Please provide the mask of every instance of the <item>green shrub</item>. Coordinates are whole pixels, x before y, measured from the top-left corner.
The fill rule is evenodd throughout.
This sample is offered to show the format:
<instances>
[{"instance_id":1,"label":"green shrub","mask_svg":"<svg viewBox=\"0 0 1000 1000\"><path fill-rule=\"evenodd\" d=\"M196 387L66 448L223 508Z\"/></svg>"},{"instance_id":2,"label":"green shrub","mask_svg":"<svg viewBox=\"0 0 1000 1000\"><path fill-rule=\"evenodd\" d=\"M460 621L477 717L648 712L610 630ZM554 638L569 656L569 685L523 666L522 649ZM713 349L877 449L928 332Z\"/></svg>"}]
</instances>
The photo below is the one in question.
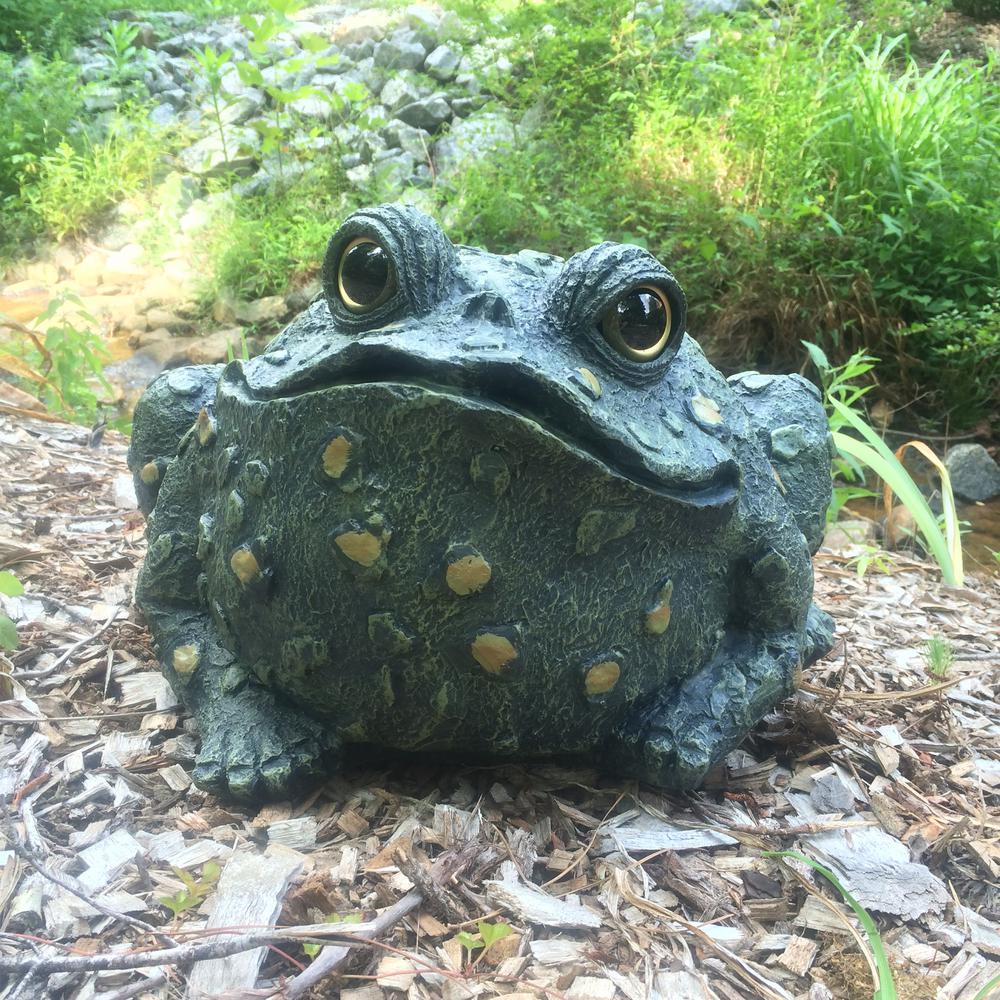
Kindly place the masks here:
<instances>
[{"instance_id":1,"label":"green shrub","mask_svg":"<svg viewBox=\"0 0 1000 1000\"><path fill-rule=\"evenodd\" d=\"M164 149L166 133L138 120L133 121L123 116L114 121L105 139L97 144L86 140L79 151L64 140L51 152L39 157L35 178L23 189L23 197L48 230L58 239L68 235L81 233L94 224L120 200L152 184Z\"/></svg>"},{"instance_id":2,"label":"green shrub","mask_svg":"<svg viewBox=\"0 0 1000 1000\"><path fill-rule=\"evenodd\" d=\"M308 178L267 197L234 198L229 209L217 218L208 237L209 270L213 287L205 289L209 296L225 290L246 298L286 292L294 281L317 271L336 222L357 207L341 178L324 168L318 168Z\"/></svg>"},{"instance_id":3,"label":"green shrub","mask_svg":"<svg viewBox=\"0 0 1000 1000\"><path fill-rule=\"evenodd\" d=\"M0 52L0 105L3 109L3 126L0 130L0 199L6 199L18 193L23 177L31 172L39 157L56 145L82 108L76 68L58 59L48 62L35 56L15 68L15 60Z\"/></svg>"}]
</instances>

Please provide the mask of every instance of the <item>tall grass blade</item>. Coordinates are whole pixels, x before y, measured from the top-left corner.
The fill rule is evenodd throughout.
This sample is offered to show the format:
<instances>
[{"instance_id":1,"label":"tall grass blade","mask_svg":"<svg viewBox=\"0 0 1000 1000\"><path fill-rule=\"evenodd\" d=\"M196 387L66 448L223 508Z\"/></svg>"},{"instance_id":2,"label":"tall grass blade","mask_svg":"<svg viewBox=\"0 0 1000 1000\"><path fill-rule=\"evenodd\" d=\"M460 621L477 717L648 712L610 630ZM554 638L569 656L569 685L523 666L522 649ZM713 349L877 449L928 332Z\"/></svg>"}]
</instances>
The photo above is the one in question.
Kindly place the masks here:
<instances>
[{"instance_id":1,"label":"tall grass blade","mask_svg":"<svg viewBox=\"0 0 1000 1000\"><path fill-rule=\"evenodd\" d=\"M812 859L796 851L782 851L780 852L764 852L763 856L781 859L795 859L809 866L834 886L854 912L867 936L878 974L878 980L873 996L873 1000L898 1000L891 969L878 929L871 916L845 888L831 871Z\"/></svg>"},{"instance_id":2,"label":"tall grass blade","mask_svg":"<svg viewBox=\"0 0 1000 1000\"><path fill-rule=\"evenodd\" d=\"M853 412L837 400L830 398L829 404L843 421L869 443L867 444L839 431L833 433L834 442L840 451L866 465L890 486L903 504L910 510L928 548L939 567L946 583L952 586L961 586L964 581L961 562L956 566L952 552L935 516L918 488L895 454L888 448L875 431Z\"/></svg>"}]
</instances>

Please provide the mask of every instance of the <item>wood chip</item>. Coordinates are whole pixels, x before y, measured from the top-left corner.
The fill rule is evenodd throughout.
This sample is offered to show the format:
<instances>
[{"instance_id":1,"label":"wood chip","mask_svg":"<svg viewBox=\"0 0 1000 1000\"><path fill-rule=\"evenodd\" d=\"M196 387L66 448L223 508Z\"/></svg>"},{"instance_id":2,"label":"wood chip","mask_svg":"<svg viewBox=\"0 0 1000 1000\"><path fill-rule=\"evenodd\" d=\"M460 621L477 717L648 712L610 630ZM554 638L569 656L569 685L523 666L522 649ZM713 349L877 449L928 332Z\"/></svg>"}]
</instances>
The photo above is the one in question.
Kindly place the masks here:
<instances>
[{"instance_id":1,"label":"wood chip","mask_svg":"<svg viewBox=\"0 0 1000 1000\"><path fill-rule=\"evenodd\" d=\"M281 911L281 903L291 879L302 869L303 857L287 849L271 846L263 856L247 853L234 854L223 869L215 894L208 928L256 926L272 924ZM189 976L186 996L192 1000L231 990L249 990L255 986L258 970L266 952L265 947L223 958L196 962Z\"/></svg>"},{"instance_id":2,"label":"wood chip","mask_svg":"<svg viewBox=\"0 0 1000 1000\"><path fill-rule=\"evenodd\" d=\"M777 961L795 975L800 977L804 977L813 964L819 947L817 942L809 938L797 936L793 936L782 954L778 957Z\"/></svg>"},{"instance_id":3,"label":"wood chip","mask_svg":"<svg viewBox=\"0 0 1000 1000\"><path fill-rule=\"evenodd\" d=\"M487 896L494 905L509 909L526 921L548 927L581 928L600 926L601 920L598 914L578 903L548 895L536 886L527 884L522 881L516 867L510 862L504 862L501 866L501 879L497 881L487 881L485 885Z\"/></svg>"}]
</instances>

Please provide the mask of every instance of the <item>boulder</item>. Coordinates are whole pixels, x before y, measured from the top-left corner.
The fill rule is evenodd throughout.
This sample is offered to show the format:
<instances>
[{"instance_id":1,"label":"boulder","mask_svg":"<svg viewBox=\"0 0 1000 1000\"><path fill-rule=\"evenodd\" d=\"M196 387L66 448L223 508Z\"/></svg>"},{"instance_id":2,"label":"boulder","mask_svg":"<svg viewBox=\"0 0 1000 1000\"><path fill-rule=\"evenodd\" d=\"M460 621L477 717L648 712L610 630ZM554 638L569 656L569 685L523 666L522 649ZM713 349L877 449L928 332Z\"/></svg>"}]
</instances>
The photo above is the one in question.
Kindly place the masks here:
<instances>
[{"instance_id":1,"label":"boulder","mask_svg":"<svg viewBox=\"0 0 1000 1000\"><path fill-rule=\"evenodd\" d=\"M451 107L443 94L435 94L430 97L413 102L400 108L396 113L396 118L416 128L422 128L432 132L452 116Z\"/></svg>"},{"instance_id":2,"label":"boulder","mask_svg":"<svg viewBox=\"0 0 1000 1000\"><path fill-rule=\"evenodd\" d=\"M373 53L374 64L388 69L405 69L418 70L424 63L428 51L422 45L411 32L398 33L378 43L375 47Z\"/></svg>"},{"instance_id":3,"label":"boulder","mask_svg":"<svg viewBox=\"0 0 1000 1000\"><path fill-rule=\"evenodd\" d=\"M188 342L186 346L186 355L190 362L196 364L213 364L227 361L231 350L234 356L238 358L243 356L243 331L238 327L220 330L202 337L184 339Z\"/></svg>"},{"instance_id":4,"label":"boulder","mask_svg":"<svg viewBox=\"0 0 1000 1000\"><path fill-rule=\"evenodd\" d=\"M967 501L984 502L1000 496L1000 467L982 444L967 443L952 447L947 453L945 461L955 495Z\"/></svg>"},{"instance_id":5,"label":"boulder","mask_svg":"<svg viewBox=\"0 0 1000 1000\"><path fill-rule=\"evenodd\" d=\"M283 296L269 296L250 302L233 302L233 315L236 320L249 324L255 324L279 322L287 315L288 310L287 305Z\"/></svg>"},{"instance_id":6,"label":"boulder","mask_svg":"<svg viewBox=\"0 0 1000 1000\"><path fill-rule=\"evenodd\" d=\"M410 80L402 76L394 76L389 79L382 88L380 95L380 102L393 112L400 108L417 102L420 96L418 90Z\"/></svg>"},{"instance_id":7,"label":"boulder","mask_svg":"<svg viewBox=\"0 0 1000 1000\"><path fill-rule=\"evenodd\" d=\"M204 178L219 176L231 171L235 173L245 175L252 172L258 161L262 142L260 134L251 127L233 127L226 130L226 149L229 157L227 161L217 129L179 154L179 161L188 172Z\"/></svg>"},{"instance_id":8,"label":"boulder","mask_svg":"<svg viewBox=\"0 0 1000 1000\"><path fill-rule=\"evenodd\" d=\"M391 121L381 129L380 134L390 149L400 149L412 154L419 160L426 160L432 141L430 135L427 131L412 126L400 121Z\"/></svg>"},{"instance_id":9,"label":"boulder","mask_svg":"<svg viewBox=\"0 0 1000 1000\"><path fill-rule=\"evenodd\" d=\"M424 69L427 74L441 82L446 82L454 78L457 73L461 59L461 55L457 50L443 43L436 48L425 58Z\"/></svg>"},{"instance_id":10,"label":"boulder","mask_svg":"<svg viewBox=\"0 0 1000 1000\"><path fill-rule=\"evenodd\" d=\"M439 139L434 145L434 160L438 176L453 174L469 162L477 161L511 147L516 142L516 129L509 115L504 112L493 111L479 113L456 122L448 134Z\"/></svg>"}]
</instances>

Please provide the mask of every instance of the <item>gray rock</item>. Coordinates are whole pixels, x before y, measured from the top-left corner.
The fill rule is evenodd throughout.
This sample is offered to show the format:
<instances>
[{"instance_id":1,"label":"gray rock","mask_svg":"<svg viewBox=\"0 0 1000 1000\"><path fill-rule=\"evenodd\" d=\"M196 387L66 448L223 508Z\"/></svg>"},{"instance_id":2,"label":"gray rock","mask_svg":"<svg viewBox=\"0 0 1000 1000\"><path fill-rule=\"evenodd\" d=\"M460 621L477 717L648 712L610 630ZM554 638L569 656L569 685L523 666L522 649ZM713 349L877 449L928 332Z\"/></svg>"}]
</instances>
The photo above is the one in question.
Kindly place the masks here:
<instances>
[{"instance_id":1,"label":"gray rock","mask_svg":"<svg viewBox=\"0 0 1000 1000\"><path fill-rule=\"evenodd\" d=\"M437 38L442 41L464 40L472 37L474 28L454 11L445 11L438 20L436 31Z\"/></svg>"},{"instance_id":2,"label":"gray rock","mask_svg":"<svg viewBox=\"0 0 1000 1000\"><path fill-rule=\"evenodd\" d=\"M375 66L373 58L369 57L358 61L353 73L346 75L361 82L374 94L378 94L382 89L386 81L386 73L383 68Z\"/></svg>"},{"instance_id":3,"label":"gray rock","mask_svg":"<svg viewBox=\"0 0 1000 1000\"><path fill-rule=\"evenodd\" d=\"M92 83L106 79L111 71L111 62L107 59L99 56L92 61L86 63L80 67L80 78L85 83Z\"/></svg>"},{"instance_id":4,"label":"gray rock","mask_svg":"<svg viewBox=\"0 0 1000 1000\"><path fill-rule=\"evenodd\" d=\"M158 95L161 100L169 104L178 110L184 107L188 102L188 95L182 90L178 88L173 88L164 91Z\"/></svg>"},{"instance_id":5,"label":"gray rock","mask_svg":"<svg viewBox=\"0 0 1000 1000\"><path fill-rule=\"evenodd\" d=\"M434 131L452 116L451 108L443 94L436 94L409 104L397 110L396 116L399 120L415 127Z\"/></svg>"},{"instance_id":6,"label":"gray rock","mask_svg":"<svg viewBox=\"0 0 1000 1000\"><path fill-rule=\"evenodd\" d=\"M391 121L381 129L380 133L390 149L401 149L412 154L420 161L426 160L432 140L428 131L411 126L399 121Z\"/></svg>"},{"instance_id":7,"label":"gray rock","mask_svg":"<svg viewBox=\"0 0 1000 1000\"><path fill-rule=\"evenodd\" d=\"M346 177L349 183L356 187L362 188L367 187L371 182L373 173L373 169L370 165L362 164L346 171Z\"/></svg>"},{"instance_id":8,"label":"gray rock","mask_svg":"<svg viewBox=\"0 0 1000 1000\"><path fill-rule=\"evenodd\" d=\"M334 104L328 97L322 96L308 95L288 103L287 110L303 117L322 121L328 121L334 113Z\"/></svg>"},{"instance_id":9,"label":"gray rock","mask_svg":"<svg viewBox=\"0 0 1000 1000\"><path fill-rule=\"evenodd\" d=\"M408 7L405 13L405 19L408 26L416 32L437 35L443 18L430 8L419 4Z\"/></svg>"},{"instance_id":10,"label":"gray rock","mask_svg":"<svg viewBox=\"0 0 1000 1000\"><path fill-rule=\"evenodd\" d=\"M750 6L749 0L687 0L686 9L688 15L694 17L706 14L729 14L746 9Z\"/></svg>"},{"instance_id":11,"label":"gray rock","mask_svg":"<svg viewBox=\"0 0 1000 1000\"><path fill-rule=\"evenodd\" d=\"M375 43L372 39L368 38L360 42L346 46L343 51L346 56L356 62L372 56L375 48Z\"/></svg>"},{"instance_id":12,"label":"gray rock","mask_svg":"<svg viewBox=\"0 0 1000 1000\"><path fill-rule=\"evenodd\" d=\"M120 101L121 97L119 90L111 86L89 88L83 99L84 108L89 112L105 111L114 109Z\"/></svg>"},{"instance_id":13,"label":"gray rock","mask_svg":"<svg viewBox=\"0 0 1000 1000\"><path fill-rule=\"evenodd\" d=\"M355 146L355 150L361 158L361 162L365 164L371 163L388 150L386 142L379 134L370 132L362 132Z\"/></svg>"},{"instance_id":14,"label":"gray rock","mask_svg":"<svg viewBox=\"0 0 1000 1000\"><path fill-rule=\"evenodd\" d=\"M378 43L374 48L373 57L375 65L389 69L419 69L423 64L427 54L423 44L416 40L411 33L406 33L407 37L402 37L395 35Z\"/></svg>"},{"instance_id":15,"label":"gray rock","mask_svg":"<svg viewBox=\"0 0 1000 1000\"><path fill-rule=\"evenodd\" d=\"M239 196L258 196L268 192L274 192L287 188L306 172L306 164L285 155L279 163L277 156L272 154L265 158L260 169L250 177L232 186L231 192Z\"/></svg>"},{"instance_id":16,"label":"gray rock","mask_svg":"<svg viewBox=\"0 0 1000 1000\"><path fill-rule=\"evenodd\" d=\"M230 171L245 175L252 172L258 161L262 141L258 131L248 127L234 127L226 130L226 148L229 154L229 161L227 166L221 140L216 130L179 154L179 159L184 168L190 173L203 177L219 176Z\"/></svg>"},{"instance_id":17,"label":"gray rock","mask_svg":"<svg viewBox=\"0 0 1000 1000\"><path fill-rule=\"evenodd\" d=\"M810 795L811 803L820 814L849 814L855 811L853 794L836 773L830 773L815 779Z\"/></svg>"},{"instance_id":18,"label":"gray rock","mask_svg":"<svg viewBox=\"0 0 1000 1000\"><path fill-rule=\"evenodd\" d=\"M984 502L1000 496L1000 468L983 445L972 443L953 446L947 453L945 461L955 495L967 501Z\"/></svg>"},{"instance_id":19,"label":"gray rock","mask_svg":"<svg viewBox=\"0 0 1000 1000\"><path fill-rule=\"evenodd\" d=\"M481 82L478 77L473 73L460 73L455 79L455 85L465 91L471 96L482 94L483 87Z\"/></svg>"},{"instance_id":20,"label":"gray rock","mask_svg":"<svg viewBox=\"0 0 1000 1000\"><path fill-rule=\"evenodd\" d=\"M266 103L265 95L261 91L254 89L248 89L237 98L224 106L220 106L220 115L222 122L226 125L236 125L241 124L260 114ZM202 102L201 111L211 122L215 123L215 111L211 102Z\"/></svg>"},{"instance_id":21,"label":"gray rock","mask_svg":"<svg viewBox=\"0 0 1000 1000\"><path fill-rule=\"evenodd\" d=\"M340 163L344 170L349 170L358 166L363 162L359 153L348 153L340 156Z\"/></svg>"},{"instance_id":22,"label":"gray rock","mask_svg":"<svg viewBox=\"0 0 1000 1000\"><path fill-rule=\"evenodd\" d=\"M416 158L411 154L400 150L390 151L392 155L385 157L373 164L373 175L372 180L380 197L388 200L393 198L406 186L410 183L417 165Z\"/></svg>"},{"instance_id":23,"label":"gray rock","mask_svg":"<svg viewBox=\"0 0 1000 1000\"><path fill-rule=\"evenodd\" d=\"M154 64L149 67L145 73L144 82L147 89L154 94L162 93L175 87L175 82L172 77L159 66Z\"/></svg>"},{"instance_id":24,"label":"gray rock","mask_svg":"<svg viewBox=\"0 0 1000 1000\"><path fill-rule=\"evenodd\" d=\"M454 78L461 60L461 54L450 46L443 44L433 50L426 58L424 66L425 72L437 80L445 82Z\"/></svg>"},{"instance_id":25,"label":"gray rock","mask_svg":"<svg viewBox=\"0 0 1000 1000\"><path fill-rule=\"evenodd\" d=\"M486 101L486 98L483 94L469 97L453 98L451 102L452 109L455 115L461 118L467 117L483 106Z\"/></svg>"},{"instance_id":26,"label":"gray rock","mask_svg":"<svg viewBox=\"0 0 1000 1000\"><path fill-rule=\"evenodd\" d=\"M420 96L416 88L409 79L402 76L396 76L389 79L381 90L380 97L381 102L391 111L395 111L403 106L411 104L419 100Z\"/></svg>"},{"instance_id":27,"label":"gray rock","mask_svg":"<svg viewBox=\"0 0 1000 1000\"><path fill-rule=\"evenodd\" d=\"M161 103L155 107L149 112L148 119L153 125L164 126L173 123L177 118L177 111L170 103Z\"/></svg>"},{"instance_id":28,"label":"gray rock","mask_svg":"<svg viewBox=\"0 0 1000 1000\"><path fill-rule=\"evenodd\" d=\"M436 142L434 148L434 160L438 176L452 175L466 164L494 154L513 145L517 137L515 126L507 113L494 111L479 113L456 122L449 133Z\"/></svg>"}]
</instances>

